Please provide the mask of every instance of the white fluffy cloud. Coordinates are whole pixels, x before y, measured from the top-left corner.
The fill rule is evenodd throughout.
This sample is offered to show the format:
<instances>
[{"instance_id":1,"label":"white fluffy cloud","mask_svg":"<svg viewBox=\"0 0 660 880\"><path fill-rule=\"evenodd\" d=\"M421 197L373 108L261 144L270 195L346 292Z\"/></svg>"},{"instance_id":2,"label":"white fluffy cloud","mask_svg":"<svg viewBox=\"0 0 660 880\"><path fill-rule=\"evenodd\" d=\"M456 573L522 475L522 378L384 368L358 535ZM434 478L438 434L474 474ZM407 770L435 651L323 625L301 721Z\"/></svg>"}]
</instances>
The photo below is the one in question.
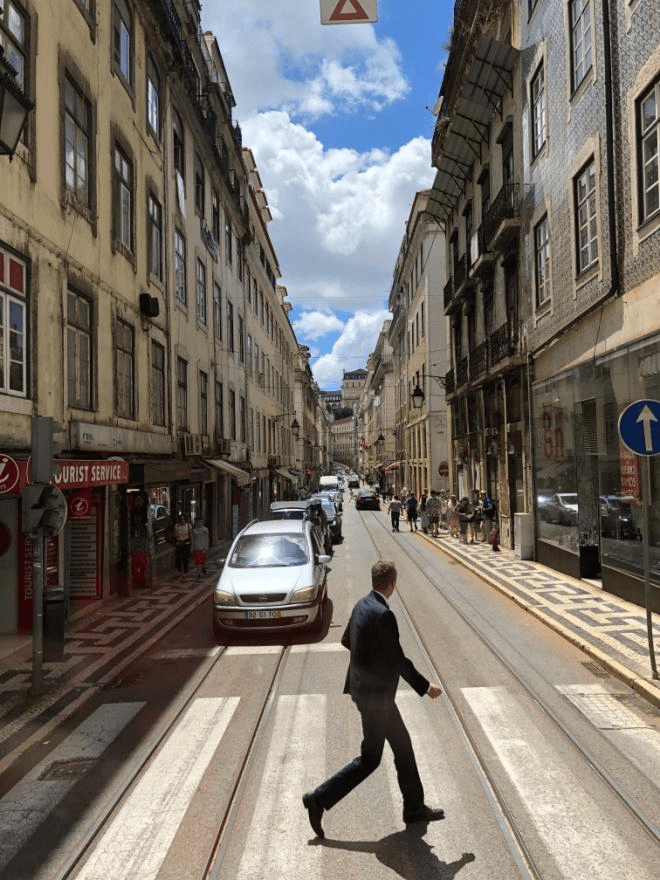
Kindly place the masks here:
<instances>
[{"instance_id":1,"label":"white fluffy cloud","mask_svg":"<svg viewBox=\"0 0 660 880\"><path fill-rule=\"evenodd\" d=\"M344 369L350 371L365 367L367 358L374 348L383 324L390 315L385 309L373 313L357 312L349 319L343 332L334 344L330 352L319 357L314 364L314 377L321 387L338 389Z\"/></svg>"},{"instance_id":2,"label":"white fluffy cloud","mask_svg":"<svg viewBox=\"0 0 660 880\"><path fill-rule=\"evenodd\" d=\"M417 137L397 147L381 146L365 150L328 148L311 128L317 121L331 118L336 125L348 124L355 115L370 119L381 109L406 97L409 87L403 72L399 49L391 39L378 39L374 27L321 27L317 0L235 0L231 3L209 0L204 7L204 25L216 35L238 105L236 115L243 133L243 143L253 151L273 216L269 229L294 312L291 316L297 337L315 353L327 351L311 364L320 387L338 387L343 370L364 366L387 314L383 309L389 296L392 274L415 192L432 184L429 138ZM354 313L346 325L333 315L333 310ZM388 143L399 143L395 132Z\"/></svg>"}]
</instances>

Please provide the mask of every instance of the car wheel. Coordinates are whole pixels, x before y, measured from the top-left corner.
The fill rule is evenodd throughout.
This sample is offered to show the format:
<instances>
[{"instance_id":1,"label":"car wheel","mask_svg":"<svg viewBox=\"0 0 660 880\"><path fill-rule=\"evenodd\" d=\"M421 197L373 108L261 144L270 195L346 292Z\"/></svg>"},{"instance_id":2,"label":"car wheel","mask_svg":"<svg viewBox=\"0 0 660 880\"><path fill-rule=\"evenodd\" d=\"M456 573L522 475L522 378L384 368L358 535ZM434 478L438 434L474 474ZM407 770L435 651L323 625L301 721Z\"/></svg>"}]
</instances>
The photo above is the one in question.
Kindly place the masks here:
<instances>
[{"instance_id":1,"label":"car wheel","mask_svg":"<svg viewBox=\"0 0 660 880\"><path fill-rule=\"evenodd\" d=\"M323 632L325 624L325 613L326 597L325 593L319 605L318 612L316 617L310 628L312 632L319 634L319 633Z\"/></svg>"}]
</instances>

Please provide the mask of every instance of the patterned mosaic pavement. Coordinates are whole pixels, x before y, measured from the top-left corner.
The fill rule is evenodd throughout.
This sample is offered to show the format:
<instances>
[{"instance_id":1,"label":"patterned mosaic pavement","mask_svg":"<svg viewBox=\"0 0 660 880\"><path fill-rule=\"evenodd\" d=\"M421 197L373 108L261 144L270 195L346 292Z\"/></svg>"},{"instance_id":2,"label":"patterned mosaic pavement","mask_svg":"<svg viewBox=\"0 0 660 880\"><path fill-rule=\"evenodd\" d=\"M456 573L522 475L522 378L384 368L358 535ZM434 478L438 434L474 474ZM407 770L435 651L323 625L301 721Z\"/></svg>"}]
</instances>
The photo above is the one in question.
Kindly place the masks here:
<instances>
[{"instance_id":1,"label":"patterned mosaic pavement","mask_svg":"<svg viewBox=\"0 0 660 880\"><path fill-rule=\"evenodd\" d=\"M489 544L462 544L445 532L438 539L422 536L477 573L528 610L552 626L606 665L613 662L627 669L629 682L635 679L635 686L656 703L660 703L660 681L652 680L646 613L645 609L605 592L593 582L577 580L532 561L522 561L507 549L495 554ZM652 614L652 628L657 666L660 666L660 615Z\"/></svg>"}]
</instances>

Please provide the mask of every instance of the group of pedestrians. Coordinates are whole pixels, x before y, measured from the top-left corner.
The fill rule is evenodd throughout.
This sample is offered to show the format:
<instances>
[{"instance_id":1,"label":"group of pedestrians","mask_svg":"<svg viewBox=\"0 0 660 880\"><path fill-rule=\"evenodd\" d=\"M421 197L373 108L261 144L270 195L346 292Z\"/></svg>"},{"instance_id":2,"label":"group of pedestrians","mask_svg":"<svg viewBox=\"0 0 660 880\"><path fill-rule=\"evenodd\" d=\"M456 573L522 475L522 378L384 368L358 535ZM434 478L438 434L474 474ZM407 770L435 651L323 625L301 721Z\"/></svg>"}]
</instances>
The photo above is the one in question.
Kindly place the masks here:
<instances>
[{"instance_id":1,"label":"group of pedestrians","mask_svg":"<svg viewBox=\"0 0 660 880\"><path fill-rule=\"evenodd\" d=\"M413 492L403 493L403 500L397 493L392 497L388 506L393 532L399 532L401 515L404 511L410 532L418 531L418 521L422 530L433 537L439 537L440 527L446 528L452 536L457 538L463 543L491 543L494 550L499 550L499 533L497 525L497 509L495 503L486 491L479 491L472 502L466 495L459 500L456 495L431 490L430 494L423 493L419 501Z\"/></svg>"}]
</instances>

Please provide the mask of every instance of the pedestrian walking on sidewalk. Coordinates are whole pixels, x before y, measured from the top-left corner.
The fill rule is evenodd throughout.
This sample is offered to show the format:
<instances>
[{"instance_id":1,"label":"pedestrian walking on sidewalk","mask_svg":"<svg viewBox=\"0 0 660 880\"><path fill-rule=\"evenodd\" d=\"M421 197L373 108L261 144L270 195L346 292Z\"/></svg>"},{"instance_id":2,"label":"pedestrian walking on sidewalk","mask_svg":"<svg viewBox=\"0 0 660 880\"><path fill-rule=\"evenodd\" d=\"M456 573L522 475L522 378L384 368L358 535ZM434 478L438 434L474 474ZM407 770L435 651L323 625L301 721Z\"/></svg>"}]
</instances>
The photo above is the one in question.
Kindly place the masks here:
<instances>
[{"instance_id":1,"label":"pedestrian walking on sidewalk","mask_svg":"<svg viewBox=\"0 0 660 880\"><path fill-rule=\"evenodd\" d=\"M175 535L175 563L177 572L180 578L187 573L190 559L192 541L192 529L184 514L180 514L174 529Z\"/></svg>"},{"instance_id":2,"label":"pedestrian walking on sidewalk","mask_svg":"<svg viewBox=\"0 0 660 880\"><path fill-rule=\"evenodd\" d=\"M467 544L468 527L473 517L473 512L472 507L467 496L464 496L458 504L456 508L460 533L460 542L466 544Z\"/></svg>"},{"instance_id":3,"label":"pedestrian walking on sidewalk","mask_svg":"<svg viewBox=\"0 0 660 880\"><path fill-rule=\"evenodd\" d=\"M417 500L413 492L411 491L405 501L406 513L411 532L417 530L418 506Z\"/></svg>"},{"instance_id":4,"label":"pedestrian walking on sidewalk","mask_svg":"<svg viewBox=\"0 0 660 880\"><path fill-rule=\"evenodd\" d=\"M389 503L389 509L393 532L399 532L399 526L402 504L398 495L395 495Z\"/></svg>"},{"instance_id":5,"label":"pedestrian walking on sidewalk","mask_svg":"<svg viewBox=\"0 0 660 880\"><path fill-rule=\"evenodd\" d=\"M438 537L439 522L440 516L440 501L438 494L435 490L431 490L430 496L426 502L426 514L428 519L432 537Z\"/></svg>"},{"instance_id":6,"label":"pedestrian walking on sidewalk","mask_svg":"<svg viewBox=\"0 0 660 880\"><path fill-rule=\"evenodd\" d=\"M341 642L350 652L349 666L344 689L351 697L361 715L363 735L360 755L313 790L303 795L303 805L307 810L310 823L317 836L323 838L322 816L325 810L329 810L365 779L380 765L386 739L393 751L399 785L403 799L403 819L405 823L437 821L445 817L443 810L427 807L410 737L395 701L396 692L400 676L421 696L427 695L433 699L440 695L441 688L427 680L404 654L400 642L397 622L388 602L396 587L397 572L393 561L379 560L371 568L372 590L355 604Z\"/></svg>"},{"instance_id":7,"label":"pedestrian walking on sidewalk","mask_svg":"<svg viewBox=\"0 0 660 880\"><path fill-rule=\"evenodd\" d=\"M197 575L199 579L202 574L206 575L206 564L209 545L209 535L208 528L206 527L202 518L198 518L192 533L192 548L194 557L194 561L197 568Z\"/></svg>"},{"instance_id":8,"label":"pedestrian walking on sidewalk","mask_svg":"<svg viewBox=\"0 0 660 880\"><path fill-rule=\"evenodd\" d=\"M496 506L494 502L486 491L481 491L480 506L482 514L482 542L487 543L491 543L491 535L493 528L496 515Z\"/></svg>"}]
</instances>

